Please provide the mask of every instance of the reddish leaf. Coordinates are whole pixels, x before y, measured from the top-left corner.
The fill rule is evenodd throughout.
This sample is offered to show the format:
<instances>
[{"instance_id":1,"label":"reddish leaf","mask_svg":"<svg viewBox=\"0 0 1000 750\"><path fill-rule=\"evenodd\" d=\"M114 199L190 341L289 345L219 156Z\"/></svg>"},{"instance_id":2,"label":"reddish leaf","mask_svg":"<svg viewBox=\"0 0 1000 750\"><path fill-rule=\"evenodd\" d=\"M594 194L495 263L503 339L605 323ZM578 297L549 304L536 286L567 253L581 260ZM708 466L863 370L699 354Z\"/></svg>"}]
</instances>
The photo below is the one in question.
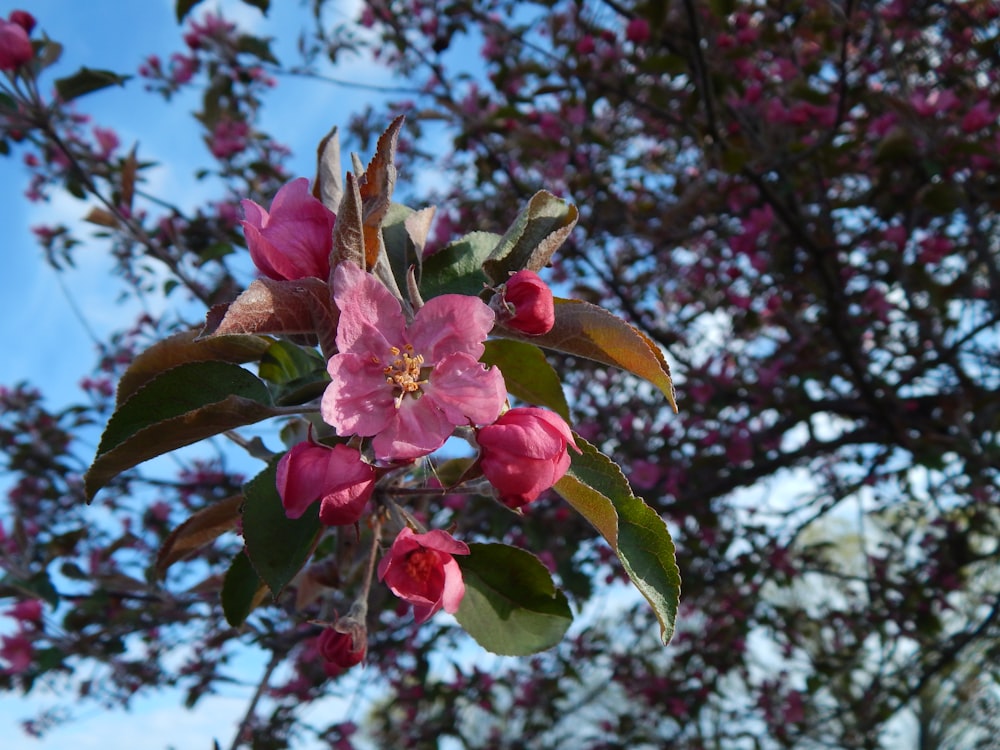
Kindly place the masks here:
<instances>
[{"instance_id":1,"label":"reddish leaf","mask_svg":"<svg viewBox=\"0 0 1000 750\"><path fill-rule=\"evenodd\" d=\"M329 354L336 350L334 343L339 314L332 301L328 285L318 279L274 280L265 278L256 280L221 313L214 310L209 314L204 335L212 338L227 334L308 334L317 336L324 352Z\"/></svg>"},{"instance_id":2,"label":"reddish leaf","mask_svg":"<svg viewBox=\"0 0 1000 750\"><path fill-rule=\"evenodd\" d=\"M209 544L222 534L236 528L243 499L243 495L235 495L211 505L195 513L170 533L158 552L155 567L156 575L161 579L172 564L188 557Z\"/></svg>"},{"instance_id":3,"label":"reddish leaf","mask_svg":"<svg viewBox=\"0 0 1000 750\"><path fill-rule=\"evenodd\" d=\"M121 189L120 204L124 206L131 212L133 205L136 176L138 168L137 151L137 145L133 147L128 156L123 162L121 174Z\"/></svg>"},{"instance_id":4,"label":"reddish leaf","mask_svg":"<svg viewBox=\"0 0 1000 750\"><path fill-rule=\"evenodd\" d=\"M335 213L339 211L342 198L344 193L338 130L336 125L321 141L317 149L317 172L313 187L313 195L329 209Z\"/></svg>"},{"instance_id":5,"label":"reddish leaf","mask_svg":"<svg viewBox=\"0 0 1000 750\"><path fill-rule=\"evenodd\" d=\"M394 162L399 133L404 120L404 116L398 116L378 139L375 153L359 183L363 221L366 268L374 267L381 250L381 226L390 206L396 178L396 170Z\"/></svg>"},{"instance_id":6,"label":"reddish leaf","mask_svg":"<svg viewBox=\"0 0 1000 750\"><path fill-rule=\"evenodd\" d=\"M119 224L118 218L108 210L96 207L93 207L84 218L85 221L100 226L111 228L117 228Z\"/></svg>"},{"instance_id":7,"label":"reddish leaf","mask_svg":"<svg viewBox=\"0 0 1000 750\"><path fill-rule=\"evenodd\" d=\"M338 210L333 236L333 247L331 255L331 275L336 266L343 262L351 262L361 267L365 260L365 239L362 209L362 201L357 180L350 171L346 176L346 183ZM365 265L366 270L372 266Z\"/></svg>"},{"instance_id":8,"label":"reddish leaf","mask_svg":"<svg viewBox=\"0 0 1000 750\"><path fill-rule=\"evenodd\" d=\"M557 299L555 301L555 324L550 333L529 337L509 329L495 329L494 334L525 341L546 348L589 359L624 369L652 383L665 395L672 408L677 411L674 389L668 364L658 346L642 332L601 307L577 300Z\"/></svg>"}]
</instances>

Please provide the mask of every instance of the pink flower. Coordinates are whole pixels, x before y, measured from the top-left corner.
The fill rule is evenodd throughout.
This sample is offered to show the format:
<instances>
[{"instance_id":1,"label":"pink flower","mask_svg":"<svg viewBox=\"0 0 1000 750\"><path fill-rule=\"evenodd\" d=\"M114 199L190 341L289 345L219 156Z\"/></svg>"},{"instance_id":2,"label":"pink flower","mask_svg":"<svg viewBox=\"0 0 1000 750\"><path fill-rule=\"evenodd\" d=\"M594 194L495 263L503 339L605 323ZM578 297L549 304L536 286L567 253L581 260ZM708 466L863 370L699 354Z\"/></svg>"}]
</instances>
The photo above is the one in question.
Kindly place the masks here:
<instances>
[{"instance_id":1,"label":"pink flower","mask_svg":"<svg viewBox=\"0 0 1000 750\"><path fill-rule=\"evenodd\" d=\"M326 663L325 670L329 676L334 676L360 663L365 658L367 649L367 640L363 629L358 628L356 632L341 632L331 627L324 630L318 639L317 648Z\"/></svg>"},{"instance_id":2,"label":"pink flower","mask_svg":"<svg viewBox=\"0 0 1000 750\"><path fill-rule=\"evenodd\" d=\"M0 670L0 674L21 674L30 668L33 656L33 649L31 641L21 633L11 636L3 636L0 640L0 657L9 664L5 669Z\"/></svg>"},{"instance_id":3,"label":"pink flower","mask_svg":"<svg viewBox=\"0 0 1000 750\"><path fill-rule=\"evenodd\" d=\"M42 619L43 611L42 601L38 599L29 599L20 601L7 611L8 615L17 619L23 622L38 622Z\"/></svg>"},{"instance_id":4,"label":"pink flower","mask_svg":"<svg viewBox=\"0 0 1000 750\"><path fill-rule=\"evenodd\" d=\"M512 508L519 508L535 500L541 493L555 484L568 470L570 463L567 447L571 446L580 453L568 425L555 413L535 407L522 407L509 410L493 424L479 430L477 438L481 450L480 464L486 478L498 491L501 502Z\"/></svg>"},{"instance_id":5,"label":"pink flower","mask_svg":"<svg viewBox=\"0 0 1000 750\"><path fill-rule=\"evenodd\" d=\"M348 525L358 522L374 489L376 476L374 468L363 461L359 451L343 445L337 445L332 448L305 441L297 444L283 456L278 465L276 483L286 515L293 519L300 517L314 501L320 500L320 521L327 526Z\"/></svg>"},{"instance_id":6,"label":"pink flower","mask_svg":"<svg viewBox=\"0 0 1000 750\"><path fill-rule=\"evenodd\" d=\"M650 38L650 28L648 22L642 18L633 18L626 27L626 39L636 45L644 44Z\"/></svg>"},{"instance_id":7,"label":"pink flower","mask_svg":"<svg viewBox=\"0 0 1000 750\"><path fill-rule=\"evenodd\" d=\"M227 159L239 154L247 148L250 128L246 121L222 119L214 127L208 144L211 152L217 159Z\"/></svg>"},{"instance_id":8,"label":"pink flower","mask_svg":"<svg viewBox=\"0 0 1000 750\"><path fill-rule=\"evenodd\" d=\"M10 21L0 20L0 70L12 71L34 58L34 51L28 35L29 31L12 12Z\"/></svg>"},{"instance_id":9,"label":"pink flower","mask_svg":"<svg viewBox=\"0 0 1000 750\"><path fill-rule=\"evenodd\" d=\"M288 183L279 190L271 204L270 213L251 200L241 201L246 218L242 224L253 262L264 275L277 280L293 280L312 276L325 280L329 277L335 215L310 193L307 178L299 178Z\"/></svg>"},{"instance_id":10,"label":"pink flower","mask_svg":"<svg viewBox=\"0 0 1000 750\"><path fill-rule=\"evenodd\" d=\"M9 21L22 27L28 35L30 34L36 24L36 20L31 14L26 11L18 9L13 11L9 14Z\"/></svg>"},{"instance_id":11,"label":"pink flower","mask_svg":"<svg viewBox=\"0 0 1000 750\"><path fill-rule=\"evenodd\" d=\"M426 455L441 447L457 425L493 423L503 405L507 388L497 367L486 369L478 360L484 350L483 342L494 323L494 313L476 297L450 294L431 299L418 312L408 327L399 303L378 280L352 263L342 263L334 270L334 298L340 311L336 341L339 352L330 359L327 368L332 380L322 397L321 412L324 420L342 435L374 436L372 445L378 461L407 460Z\"/></svg>"},{"instance_id":12,"label":"pink flower","mask_svg":"<svg viewBox=\"0 0 1000 750\"><path fill-rule=\"evenodd\" d=\"M972 133L988 126L995 126L998 117L990 110L989 101L984 99L977 104L965 114L962 120L961 125L962 130L967 133Z\"/></svg>"},{"instance_id":13,"label":"pink flower","mask_svg":"<svg viewBox=\"0 0 1000 750\"><path fill-rule=\"evenodd\" d=\"M378 576L395 595L413 605L415 619L417 623L425 622L440 608L453 615L457 611L465 592L465 587L460 568L452 555L469 554L470 550L466 544L456 540L446 532L437 529L419 535L407 526L398 534L389 551L379 562Z\"/></svg>"},{"instance_id":14,"label":"pink flower","mask_svg":"<svg viewBox=\"0 0 1000 750\"><path fill-rule=\"evenodd\" d=\"M547 333L552 329L555 320L553 298L551 290L534 271L522 270L513 274L493 298L491 305L497 313L500 322L514 329L530 335L539 335Z\"/></svg>"}]
</instances>

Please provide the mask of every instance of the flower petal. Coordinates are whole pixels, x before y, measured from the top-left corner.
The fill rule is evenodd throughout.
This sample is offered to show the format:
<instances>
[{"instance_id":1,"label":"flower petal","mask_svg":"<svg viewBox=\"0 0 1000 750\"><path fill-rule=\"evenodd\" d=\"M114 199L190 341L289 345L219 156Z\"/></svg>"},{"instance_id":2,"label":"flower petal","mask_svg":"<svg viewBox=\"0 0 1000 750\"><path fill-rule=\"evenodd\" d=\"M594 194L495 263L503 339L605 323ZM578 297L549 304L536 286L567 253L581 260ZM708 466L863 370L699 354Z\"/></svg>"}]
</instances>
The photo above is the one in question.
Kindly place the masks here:
<instances>
[{"instance_id":1,"label":"flower petal","mask_svg":"<svg viewBox=\"0 0 1000 750\"><path fill-rule=\"evenodd\" d=\"M495 366L487 370L483 365L467 354L455 354L446 357L437 363L427 383L423 387L425 399L430 398L454 425L467 424L490 424L497 419L506 397L506 387L500 370Z\"/></svg>"},{"instance_id":2,"label":"flower petal","mask_svg":"<svg viewBox=\"0 0 1000 750\"><path fill-rule=\"evenodd\" d=\"M406 324L399 301L376 279L351 262L343 262L337 266L334 272L334 299L340 312L336 341L340 352L351 352L368 355L373 354L381 359L389 359L391 346L401 346L406 340L404 333Z\"/></svg>"},{"instance_id":3,"label":"flower petal","mask_svg":"<svg viewBox=\"0 0 1000 750\"><path fill-rule=\"evenodd\" d=\"M381 433L395 416L394 392L383 376L381 365L360 354L347 353L334 355L329 361L327 368L332 380L323 394L321 405L321 414L324 421L334 427L340 436L358 435L369 436Z\"/></svg>"},{"instance_id":4,"label":"flower petal","mask_svg":"<svg viewBox=\"0 0 1000 750\"><path fill-rule=\"evenodd\" d=\"M418 311L407 333L408 339L416 351L424 356L428 363L434 363L451 353L465 353L478 360L484 350L483 343L494 324L495 314L488 306L476 297L453 294L448 294L432 298Z\"/></svg>"},{"instance_id":5,"label":"flower petal","mask_svg":"<svg viewBox=\"0 0 1000 750\"><path fill-rule=\"evenodd\" d=\"M443 609L450 614L456 614L465 593L465 587L459 564L450 556L443 562L444 576L444 584L440 599Z\"/></svg>"},{"instance_id":6,"label":"flower petal","mask_svg":"<svg viewBox=\"0 0 1000 750\"><path fill-rule=\"evenodd\" d=\"M395 410L395 415L381 431L377 431L372 444L377 459L385 461L414 459L428 454L441 447L454 430L455 423L449 420L429 396L425 395L417 400L411 397L404 398L399 408Z\"/></svg>"}]
</instances>

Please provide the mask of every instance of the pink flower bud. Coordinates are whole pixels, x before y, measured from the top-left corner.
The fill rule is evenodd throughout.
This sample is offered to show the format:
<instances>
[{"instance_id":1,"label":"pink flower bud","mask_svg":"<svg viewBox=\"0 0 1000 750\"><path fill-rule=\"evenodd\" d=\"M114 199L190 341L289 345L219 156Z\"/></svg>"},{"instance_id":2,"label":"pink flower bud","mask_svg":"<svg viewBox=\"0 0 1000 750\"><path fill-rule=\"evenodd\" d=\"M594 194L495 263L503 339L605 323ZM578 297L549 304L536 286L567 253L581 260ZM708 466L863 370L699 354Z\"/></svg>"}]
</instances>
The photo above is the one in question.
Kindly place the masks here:
<instances>
[{"instance_id":1,"label":"pink flower bud","mask_svg":"<svg viewBox=\"0 0 1000 750\"><path fill-rule=\"evenodd\" d=\"M246 218L242 223L253 262L263 274L273 279L286 280L314 277L327 280L330 273L330 258L335 215L310 193L307 178L299 178L288 183L279 190L272 202L270 213L251 200L243 200L242 205Z\"/></svg>"},{"instance_id":2,"label":"pink flower bud","mask_svg":"<svg viewBox=\"0 0 1000 750\"><path fill-rule=\"evenodd\" d=\"M335 676L345 670L349 669L364 660L367 650L367 638L363 627L360 623L357 627L348 628L348 632L342 632L334 628L326 628L319 637L317 647L325 662L325 671L331 676Z\"/></svg>"},{"instance_id":3,"label":"pink flower bud","mask_svg":"<svg viewBox=\"0 0 1000 750\"><path fill-rule=\"evenodd\" d=\"M34 50L28 36L28 32L23 25L12 17L11 21L0 20L0 70L13 71L34 58Z\"/></svg>"},{"instance_id":4,"label":"pink flower bud","mask_svg":"<svg viewBox=\"0 0 1000 750\"><path fill-rule=\"evenodd\" d=\"M535 272L528 270L521 270L512 275L494 297L491 305L497 314L500 322L514 329L530 335L541 335L549 332L554 324L554 311L553 296L550 289Z\"/></svg>"},{"instance_id":5,"label":"pink flower bud","mask_svg":"<svg viewBox=\"0 0 1000 750\"><path fill-rule=\"evenodd\" d=\"M314 501L320 500L319 520L327 526L350 525L359 520L374 489L376 476L374 468L363 461L359 451L343 445L337 445L332 448L306 441L296 445L283 456L277 467L276 485L288 518L299 518Z\"/></svg>"},{"instance_id":6,"label":"pink flower bud","mask_svg":"<svg viewBox=\"0 0 1000 750\"><path fill-rule=\"evenodd\" d=\"M424 622L441 608L452 615L457 611L465 592L465 587L460 568L453 555L470 553L467 545L456 540L446 532L437 529L419 535L407 526L398 534L389 551L379 562L378 576L397 597L412 604L416 623Z\"/></svg>"},{"instance_id":7,"label":"pink flower bud","mask_svg":"<svg viewBox=\"0 0 1000 750\"><path fill-rule=\"evenodd\" d=\"M28 35L30 34L36 24L36 20L31 14L26 11L18 9L11 12L9 16L9 21L22 27Z\"/></svg>"},{"instance_id":8,"label":"pink flower bud","mask_svg":"<svg viewBox=\"0 0 1000 750\"><path fill-rule=\"evenodd\" d=\"M17 602L7 613L7 614L23 622L39 622L42 618L43 612L43 608L41 600L37 599L30 599Z\"/></svg>"},{"instance_id":9,"label":"pink flower bud","mask_svg":"<svg viewBox=\"0 0 1000 750\"><path fill-rule=\"evenodd\" d=\"M480 448L480 465L488 481L498 490L500 500L510 508L519 508L535 500L541 493L554 485L567 471L571 461L566 447L571 446L579 452L570 429L563 419L551 411L533 407L522 407L509 410L493 424L480 429L477 438Z\"/></svg>"},{"instance_id":10,"label":"pink flower bud","mask_svg":"<svg viewBox=\"0 0 1000 750\"><path fill-rule=\"evenodd\" d=\"M648 22L642 18L633 18L626 27L626 39L636 45L640 45L645 43L650 38L650 28Z\"/></svg>"}]
</instances>

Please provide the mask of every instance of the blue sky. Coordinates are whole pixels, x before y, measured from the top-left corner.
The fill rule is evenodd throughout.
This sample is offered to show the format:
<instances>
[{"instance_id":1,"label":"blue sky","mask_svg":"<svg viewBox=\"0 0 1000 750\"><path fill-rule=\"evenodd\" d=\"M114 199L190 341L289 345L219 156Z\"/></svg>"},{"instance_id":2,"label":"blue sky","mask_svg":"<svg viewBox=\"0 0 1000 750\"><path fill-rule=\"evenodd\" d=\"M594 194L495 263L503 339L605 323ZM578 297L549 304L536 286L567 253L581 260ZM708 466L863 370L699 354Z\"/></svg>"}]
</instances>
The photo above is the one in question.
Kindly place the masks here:
<instances>
[{"instance_id":1,"label":"blue sky","mask_svg":"<svg viewBox=\"0 0 1000 750\"><path fill-rule=\"evenodd\" d=\"M89 241L76 252L77 268L62 275L63 284L44 262L30 230L38 224L81 226L78 237L88 237L91 231L79 222L88 205L59 193L48 203L30 203L24 196L28 178L19 154L0 160L0 203L3 207L5 273L0 274L0 297L3 301L0 330L8 354L0 360L0 385L29 381L46 393L48 407L57 409L79 399L78 382L93 366L97 350L73 308L83 310L88 325L99 336L134 318L135 307L123 309L114 302L121 288L110 272L104 244ZM182 51L181 32L175 21L173 0L89 0L84 3L69 0L0 1L0 15L19 7L36 16L39 31L64 44L63 58L51 72L49 80L71 74L83 65L133 74L145 56ZM30 739L19 731L4 731L5 750L53 750L71 745L79 750L210 747L212 737L228 747L237 718L245 711L249 690L236 687L220 696L205 699L194 712L183 710L179 694L168 691L137 701L129 712L104 713L94 704L75 708L74 720L52 730L41 740ZM184 206L193 206L211 191L193 179L193 168L206 162L207 153L189 115L196 103L182 98L169 104L143 91L142 81L134 78L124 89L111 88L78 100L78 109L93 116L93 123L114 128L126 149L138 141L141 156L161 163L151 176L150 190ZM346 126L349 117L371 99L369 94L283 78L265 108L264 127L293 149L294 157L289 166L294 175L313 175L315 144L333 125ZM306 15L301 3L276 0L268 17L237 0L206 0L195 13L218 9L246 30L276 38L274 49L281 59L293 60L296 32ZM11 727L72 693L57 685L52 692L37 691L27 700L5 693L0 700L0 727ZM353 81L387 82L386 74L373 65L359 63L336 73ZM342 700L309 709L318 724L346 710ZM260 672L261 657L249 652L242 667L251 681ZM350 0L338 4L345 14L356 4ZM0 616L0 633L9 624Z\"/></svg>"}]
</instances>

